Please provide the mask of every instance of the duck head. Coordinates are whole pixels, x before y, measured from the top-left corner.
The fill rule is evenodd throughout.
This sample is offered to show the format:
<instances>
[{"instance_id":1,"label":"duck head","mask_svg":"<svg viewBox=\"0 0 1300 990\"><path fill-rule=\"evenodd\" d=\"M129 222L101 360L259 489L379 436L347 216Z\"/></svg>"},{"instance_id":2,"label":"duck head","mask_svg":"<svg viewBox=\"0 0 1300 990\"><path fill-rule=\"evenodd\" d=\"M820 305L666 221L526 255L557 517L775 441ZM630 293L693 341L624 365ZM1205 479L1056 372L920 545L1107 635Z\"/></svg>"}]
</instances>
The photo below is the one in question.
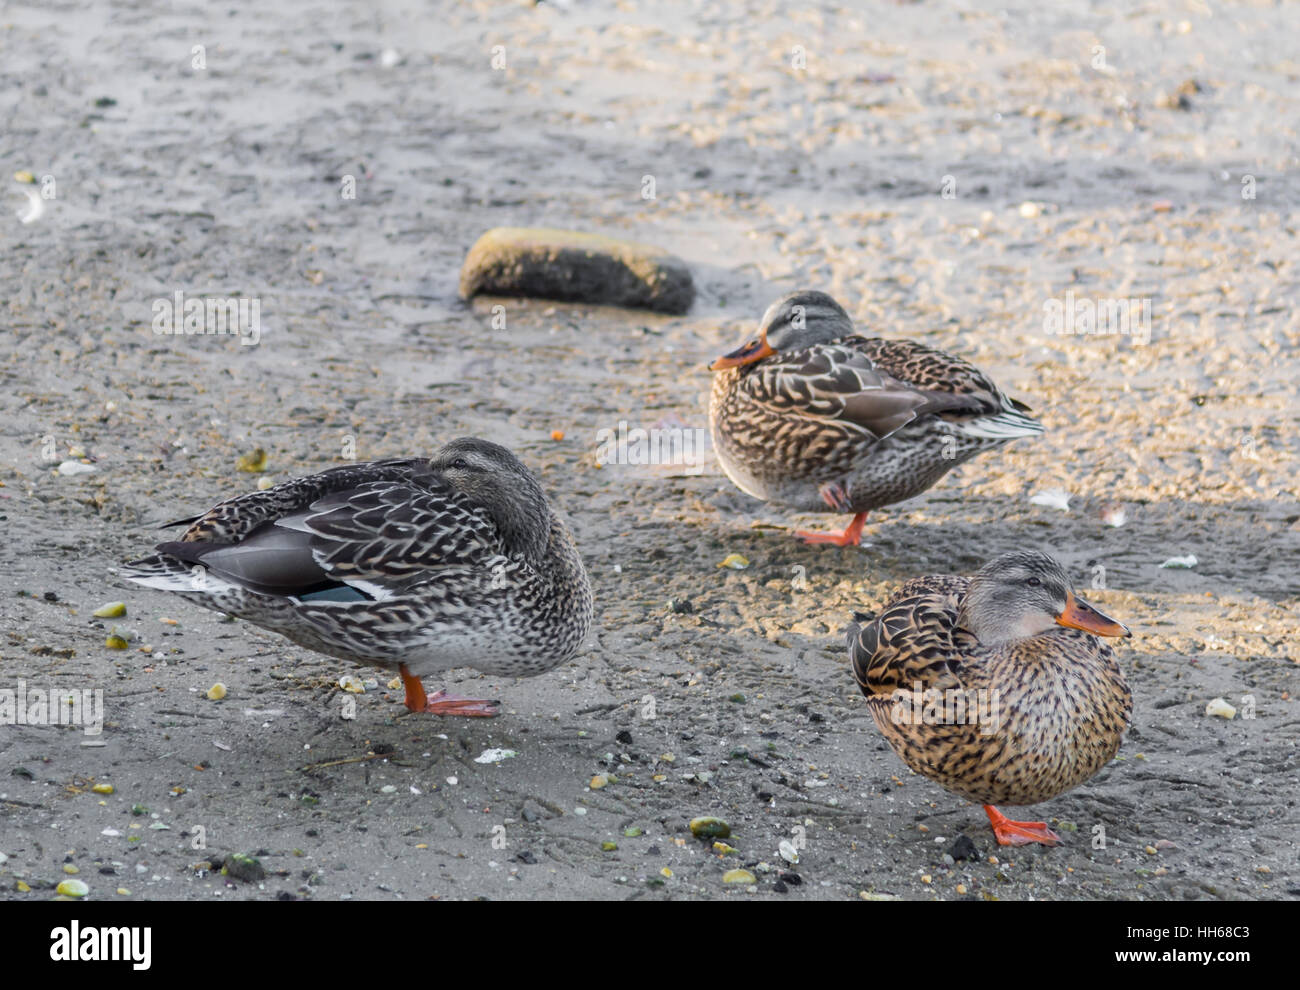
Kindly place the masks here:
<instances>
[{"instance_id":1,"label":"duck head","mask_svg":"<svg viewBox=\"0 0 1300 990\"><path fill-rule=\"evenodd\" d=\"M431 457L431 467L455 490L466 496L472 503L486 510L496 524L507 546L515 552L531 557L540 557L545 550L550 528L550 507L545 495L533 474L505 447L480 438L462 437L449 442Z\"/></svg>"},{"instance_id":2,"label":"duck head","mask_svg":"<svg viewBox=\"0 0 1300 990\"><path fill-rule=\"evenodd\" d=\"M1107 616L1073 593L1068 576L1060 563L1049 555L1035 551L1018 551L1001 555L984 566L973 578L962 605L958 623L971 631L982 644L989 645L1032 637L1059 625L1082 630L1098 636L1126 637L1131 634L1126 627Z\"/></svg>"},{"instance_id":3,"label":"duck head","mask_svg":"<svg viewBox=\"0 0 1300 990\"><path fill-rule=\"evenodd\" d=\"M797 350L821 343L827 343L850 335L854 332L852 321L844 309L829 295L819 291L802 290L786 295L769 306L761 321L757 337L712 363L709 368L714 371L750 364L781 351Z\"/></svg>"}]
</instances>

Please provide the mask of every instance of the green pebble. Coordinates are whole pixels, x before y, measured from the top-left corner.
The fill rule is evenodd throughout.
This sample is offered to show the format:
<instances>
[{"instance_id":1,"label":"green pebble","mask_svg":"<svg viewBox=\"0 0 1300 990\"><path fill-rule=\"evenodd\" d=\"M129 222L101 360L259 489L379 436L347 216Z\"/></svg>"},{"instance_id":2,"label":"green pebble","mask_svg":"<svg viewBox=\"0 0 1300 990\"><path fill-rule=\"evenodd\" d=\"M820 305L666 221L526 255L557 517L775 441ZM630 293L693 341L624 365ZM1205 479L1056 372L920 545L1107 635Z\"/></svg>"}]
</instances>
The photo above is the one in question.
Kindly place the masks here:
<instances>
[{"instance_id":1,"label":"green pebble","mask_svg":"<svg viewBox=\"0 0 1300 990\"><path fill-rule=\"evenodd\" d=\"M703 816L692 819L688 826L693 835L698 838L717 839L724 839L731 836L731 828L727 822L715 817Z\"/></svg>"}]
</instances>

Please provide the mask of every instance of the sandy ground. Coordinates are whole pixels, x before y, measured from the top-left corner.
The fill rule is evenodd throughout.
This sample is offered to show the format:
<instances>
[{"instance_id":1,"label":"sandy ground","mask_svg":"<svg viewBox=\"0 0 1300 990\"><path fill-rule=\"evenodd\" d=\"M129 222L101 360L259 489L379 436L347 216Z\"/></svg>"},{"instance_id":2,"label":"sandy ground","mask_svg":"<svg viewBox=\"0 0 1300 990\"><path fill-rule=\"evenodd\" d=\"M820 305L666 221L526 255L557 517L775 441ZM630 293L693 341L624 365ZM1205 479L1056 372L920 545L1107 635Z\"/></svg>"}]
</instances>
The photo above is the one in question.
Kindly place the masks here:
<instances>
[{"instance_id":1,"label":"sandy ground","mask_svg":"<svg viewBox=\"0 0 1300 990\"><path fill-rule=\"evenodd\" d=\"M723 898L1278 899L1300 894L1297 866L1297 398L1297 76L1293 7L1154 2L1133 13L1087 4L821 6L798 14L753 1L704 12L688 4L131 4L87 12L45 1L0 9L3 385L0 391L1 685L103 690L106 728L0 726L0 898L48 899L70 865L97 898ZM451 688L504 702L498 720L411 718L381 682L344 719L340 675L375 676L111 576L161 537L156 525L256 483L235 460L260 445L276 481L342 462L350 436L360 459L424 452L459 434L482 434L516 449L571 518L597 589L597 629L580 657L543 677L517 682L454 672ZM848 671L840 633L851 609L876 607L907 576L972 570L997 552L1030 544L1057 553L1089 596L1136 631L1120 652L1135 698L1135 729L1103 774L1034 812L1068 830L1063 848L997 849L981 812L909 772L878 738ZM870 332L913 337L967 355L1041 413L1049 434L964 466L927 496L872 516L862 549L803 548L787 530L834 523L750 501L717 472L595 464L596 434L619 424L705 426L706 362L734 345L770 300L801 285L830 290ZM490 299L465 307L454 298L459 261L480 232L497 224L577 227L660 244L692 263L700 297L687 318L508 300L506 330L490 328ZM260 299L262 340L154 335L151 305L176 293ZM1151 338L1048 335L1043 306L1064 296L1150 299ZM18 168L57 181L43 218L22 226ZM702 813L726 818L737 854L720 857L685 830ZM204 868L231 851L258 853L268 876L238 883ZM1071 493L1069 513L1028 501L1046 487ZM1216 695L1243 710L1232 722L1203 714ZM975 840L974 860L944 860L959 834ZM59 475L76 447L97 472ZM757 885L723 885L724 871L745 864ZM93 609L124 599L125 619L94 619ZM793 868L776 855L781 839L803 845ZM1119 529L1099 518L1110 502L1127 511ZM114 627L131 638L127 652L104 648ZM490 747L519 753L495 764L475 762ZM1158 567L1184 553L1200 561L1190 571ZM717 567L732 552L752 561L745 571Z\"/></svg>"}]
</instances>

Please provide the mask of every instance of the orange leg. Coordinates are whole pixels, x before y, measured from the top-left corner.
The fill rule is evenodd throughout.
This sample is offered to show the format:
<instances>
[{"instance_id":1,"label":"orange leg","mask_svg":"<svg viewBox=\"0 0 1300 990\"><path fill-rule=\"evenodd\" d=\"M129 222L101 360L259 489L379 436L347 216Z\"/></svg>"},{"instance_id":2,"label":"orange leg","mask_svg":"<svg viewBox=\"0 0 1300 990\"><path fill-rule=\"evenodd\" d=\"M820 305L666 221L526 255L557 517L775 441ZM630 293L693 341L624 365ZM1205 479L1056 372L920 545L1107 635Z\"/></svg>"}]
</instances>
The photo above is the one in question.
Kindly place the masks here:
<instances>
[{"instance_id":1,"label":"orange leg","mask_svg":"<svg viewBox=\"0 0 1300 990\"><path fill-rule=\"evenodd\" d=\"M983 805L999 844L1017 846L1038 843L1050 846L1060 844L1061 840L1059 836L1042 822L1021 822L1008 819L993 805Z\"/></svg>"},{"instance_id":2,"label":"orange leg","mask_svg":"<svg viewBox=\"0 0 1300 990\"><path fill-rule=\"evenodd\" d=\"M842 532L834 533L823 533L804 531L795 532L796 537L809 544L830 544L843 547L859 545L867 516L866 512L854 514L852 521Z\"/></svg>"},{"instance_id":3,"label":"orange leg","mask_svg":"<svg viewBox=\"0 0 1300 990\"><path fill-rule=\"evenodd\" d=\"M432 695L427 695L419 678L411 673L405 664L399 664L399 673L406 691L405 705L412 712L420 712L441 715L455 715L475 717L491 717L498 714L498 702L463 698L447 695L444 691L439 691Z\"/></svg>"}]
</instances>

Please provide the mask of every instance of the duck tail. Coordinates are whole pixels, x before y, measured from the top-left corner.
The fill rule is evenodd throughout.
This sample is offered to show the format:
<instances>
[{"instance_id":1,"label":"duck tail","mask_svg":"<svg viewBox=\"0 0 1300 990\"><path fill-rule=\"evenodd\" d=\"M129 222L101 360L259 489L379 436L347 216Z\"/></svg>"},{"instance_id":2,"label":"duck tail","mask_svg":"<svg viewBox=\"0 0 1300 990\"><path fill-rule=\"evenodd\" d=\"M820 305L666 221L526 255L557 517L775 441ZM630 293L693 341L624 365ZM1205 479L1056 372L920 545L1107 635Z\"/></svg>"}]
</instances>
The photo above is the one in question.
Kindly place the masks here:
<instances>
[{"instance_id":1,"label":"duck tail","mask_svg":"<svg viewBox=\"0 0 1300 990\"><path fill-rule=\"evenodd\" d=\"M1041 435L1045 432L1043 425L1037 420L1026 413L1014 408L1004 407L1001 411L993 415L983 416L948 424L956 431L967 437L997 441L1006 441L1022 437Z\"/></svg>"},{"instance_id":2,"label":"duck tail","mask_svg":"<svg viewBox=\"0 0 1300 990\"><path fill-rule=\"evenodd\" d=\"M124 564L117 573L120 577L138 584L159 590L181 592L198 593L215 590L216 586L228 587L227 583L216 579L202 567L166 555L158 554Z\"/></svg>"}]
</instances>

